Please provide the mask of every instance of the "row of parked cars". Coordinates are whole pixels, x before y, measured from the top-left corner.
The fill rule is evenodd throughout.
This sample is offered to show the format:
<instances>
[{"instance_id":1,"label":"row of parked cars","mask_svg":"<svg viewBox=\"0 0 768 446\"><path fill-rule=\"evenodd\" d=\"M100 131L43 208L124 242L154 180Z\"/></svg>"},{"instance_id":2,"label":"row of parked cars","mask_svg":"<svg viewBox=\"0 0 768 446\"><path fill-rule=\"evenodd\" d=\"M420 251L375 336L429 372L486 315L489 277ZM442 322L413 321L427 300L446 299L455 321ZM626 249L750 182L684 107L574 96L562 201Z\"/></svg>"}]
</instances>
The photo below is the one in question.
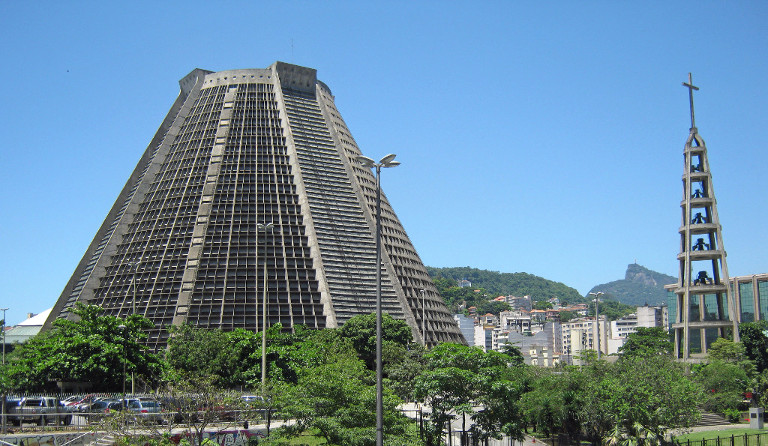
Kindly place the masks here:
<instances>
[{"instance_id":1,"label":"row of parked cars","mask_svg":"<svg viewBox=\"0 0 768 446\"><path fill-rule=\"evenodd\" d=\"M137 422L152 422L159 423L163 422L162 410L159 402L153 398L139 397L122 399L101 397L93 395L82 397L72 397L62 400L52 397L35 397L11 398L7 400L5 411L8 423L18 426L24 423L34 423L40 426L49 425L71 425L74 416L82 416L89 420L96 419L124 410L130 413Z\"/></svg>"},{"instance_id":2,"label":"row of parked cars","mask_svg":"<svg viewBox=\"0 0 768 446\"><path fill-rule=\"evenodd\" d=\"M9 398L6 405L7 422L18 427L24 423L33 423L40 426L49 425L68 425L74 422L81 423L83 418L88 422L97 422L106 417L121 413L129 417L132 422L144 424L153 423L161 424L170 421L177 423L198 422L204 413L208 416L214 416L211 420L224 421L235 421L243 417L258 413L259 417L267 417L262 396L245 395L239 398L239 403L231 401L225 404L217 402L204 402L193 396L185 396L178 398L169 398L161 401L154 397L143 397L133 396L125 398L90 395L71 396L63 400L53 397L35 397Z\"/></svg>"}]
</instances>

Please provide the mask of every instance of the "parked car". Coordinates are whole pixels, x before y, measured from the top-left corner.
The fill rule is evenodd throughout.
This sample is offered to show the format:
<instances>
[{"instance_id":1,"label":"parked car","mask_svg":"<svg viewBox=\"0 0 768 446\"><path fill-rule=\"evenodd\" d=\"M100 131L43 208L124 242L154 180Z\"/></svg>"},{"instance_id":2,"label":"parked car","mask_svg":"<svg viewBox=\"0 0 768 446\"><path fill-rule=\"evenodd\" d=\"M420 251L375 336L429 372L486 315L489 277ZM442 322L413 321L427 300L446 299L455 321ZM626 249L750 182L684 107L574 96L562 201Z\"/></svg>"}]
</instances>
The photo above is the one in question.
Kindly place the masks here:
<instances>
[{"instance_id":1,"label":"parked car","mask_svg":"<svg viewBox=\"0 0 768 446\"><path fill-rule=\"evenodd\" d=\"M21 399L7 407L7 420L13 425L20 425L26 422L32 422L42 426L48 424L57 424L69 425L72 420L72 414L57 398L49 397L27 397Z\"/></svg>"},{"instance_id":2,"label":"parked car","mask_svg":"<svg viewBox=\"0 0 768 446\"><path fill-rule=\"evenodd\" d=\"M74 412L86 412L89 406L95 401L100 398L92 393L88 395L82 396L77 400L69 404L67 407L71 407Z\"/></svg>"},{"instance_id":3,"label":"parked car","mask_svg":"<svg viewBox=\"0 0 768 446\"><path fill-rule=\"evenodd\" d=\"M123 406L122 401L115 399L100 399L90 404L84 414L89 421L98 420L117 411L122 410Z\"/></svg>"},{"instance_id":4,"label":"parked car","mask_svg":"<svg viewBox=\"0 0 768 446\"><path fill-rule=\"evenodd\" d=\"M165 422L164 416L162 413L162 409L160 404L157 400L149 398L132 398L130 399L126 399L126 406L129 411L133 413L138 423L156 423L161 424Z\"/></svg>"}]
</instances>

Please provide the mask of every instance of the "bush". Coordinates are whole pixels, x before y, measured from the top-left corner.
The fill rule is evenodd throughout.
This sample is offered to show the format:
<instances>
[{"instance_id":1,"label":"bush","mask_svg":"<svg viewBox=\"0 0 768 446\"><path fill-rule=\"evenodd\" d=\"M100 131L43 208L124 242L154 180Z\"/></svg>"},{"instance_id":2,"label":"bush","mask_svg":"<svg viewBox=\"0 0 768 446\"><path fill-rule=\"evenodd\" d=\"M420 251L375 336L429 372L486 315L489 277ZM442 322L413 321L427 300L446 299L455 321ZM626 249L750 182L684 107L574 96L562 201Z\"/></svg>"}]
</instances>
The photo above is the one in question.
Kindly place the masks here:
<instances>
[{"instance_id":1,"label":"bush","mask_svg":"<svg viewBox=\"0 0 768 446\"><path fill-rule=\"evenodd\" d=\"M741 421L741 413L739 410L733 409L725 409L724 414L725 417L728 422L733 423L737 423Z\"/></svg>"}]
</instances>

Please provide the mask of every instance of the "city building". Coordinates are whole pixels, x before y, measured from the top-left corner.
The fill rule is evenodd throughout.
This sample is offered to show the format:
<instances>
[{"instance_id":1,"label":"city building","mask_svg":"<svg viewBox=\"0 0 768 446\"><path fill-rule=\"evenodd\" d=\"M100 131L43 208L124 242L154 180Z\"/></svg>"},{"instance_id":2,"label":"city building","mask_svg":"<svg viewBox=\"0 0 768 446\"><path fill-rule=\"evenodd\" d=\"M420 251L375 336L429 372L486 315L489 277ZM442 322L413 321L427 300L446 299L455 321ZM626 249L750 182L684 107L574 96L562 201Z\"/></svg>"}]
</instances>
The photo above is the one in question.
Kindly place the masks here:
<instances>
[{"instance_id":1,"label":"city building","mask_svg":"<svg viewBox=\"0 0 768 446\"><path fill-rule=\"evenodd\" d=\"M562 342L563 336L561 324L557 322L547 322L539 330L532 334L513 331L508 332L507 342L519 348L527 364L542 366L550 366L554 365L559 361L562 350ZM499 346L503 347L503 343Z\"/></svg>"},{"instance_id":2,"label":"city building","mask_svg":"<svg viewBox=\"0 0 768 446\"><path fill-rule=\"evenodd\" d=\"M584 319L576 319L562 324L562 353L572 358L577 356L584 350L593 350L597 351L597 340L599 335L599 345L601 354L617 353L609 350L610 325L602 314L599 319L599 324L596 324L594 318Z\"/></svg>"},{"instance_id":3,"label":"city building","mask_svg":"<svg viewBox=\"0 0 768 446\"><path fill-rule=\"evenodd\" d=\"M731 277L729 279L729 286L736 308L736 323L749 322L768 319L768 273ZM675 304L677 296L674 292L674 285L667 287L670 304ZM677 320L678 315L676 306L670 306L669 317L670 320Z\"/></svg>"},{"instance_id":4,"label":"city building","mask_svg":"<svg viewBox=\"0 0 768 446\"><path fill-rule=\"evenodd\" d=\"M453 316L455 321L459 328L466 342L470 346L474 346L474 325L475 327L474 319L466 316L463 314L454 314Z\"/></svg>"},{"instance_id":5,"label":"city building","mask_svg":"<svg viewBox=\"0 0 768 446\"><path fill-rule=\"evenodd\" d=\"M6 353L10 352L14 349L16 345L23 344L38 334L41 330L52 309L48 309L38 314L28 313L27 319L12 327L6 327L4 337L5 349Z\"/></svg>"},{"instance_id":6,"label":"city building","mask_svg":"<svg viewBox=\"0 0 768 446\"><path fill-rule=\"evenodd\" d=\"M187 324L208 328L262 330L262 307L266 307L267 326L280 323L285 331L301 324L312 328L339 327L353 316L375 312L377 292L377 267L381 270L383 311L408 323L416 340L430 346L444 341L465 342L386 196L381 196L382 264L376 262L376 218L377 186L376 175L357 161L362 153L336 107L330 87L318 80L314 69L278 62L265 69L247 69L215 72L195 69L180 81L181 92L149 144L53 308L45 326L49 328L54 318L69 317L75 303L95 304L104 308L107 314L124 317L135 312L148 317L156 327L149 331L148 345L157 351L167 345L167 326ZM377 159L383 154L365 153Z\"/></svg>"},{"instance_id":7,"label":"city building","mask_svg":"<svg viewBox=\"0 0 768 446\"><path fill-rule=\"evenodd\" d=\"M499 325L502 329L518 333L531 333L532 331L531 317L529 311L518 310L518 311L513 310L511 311L501 311L499 317L500 322Z\"/></svg>"},{"instance_id":8,"label":"city building","mask_svg":"<svg viewBox=\"0 0 768 446\"><path fill-rule=\"evenodd\" d=\"M731 288L737 308L736 313L738 317L738 322L750 322L768 319L768 273L745 276L739 276L731 278Z\"/></svg>"},{"instance_id":9,"label":"city building","mask_svg":"<svg viewBox=\"0 0 768 446\"><path fill-rule=\"evenodd\" d=\"M631 314L610 322L610 339L625 339L630 333L635 333L638 326L638 319L636 314Z\"/></svg>"},{"instance_id":10,"label":"city building","mask_svg":"<svg viewBox=\"0 0 768 446\"><path fill-rule=\"evenodd\" d=\"M680 251L677 257L679 264L678 283L667 287L675 296L674 308L676 318L671 322L675 343L675 357L685 360L705 355L708 347L717 338L731 336L738 342L738 318L730 287L724 246L706 145L695 125L693 91L699 89L692 84L690 73L688 83L682 83L689 91L691 122L690 132L684 147L684 168L681 206Z\"/></svg>"},{"instance_id":11,"label":"city building","mask_svg":"<svg viewBox=\"0 0 768 446\"><path fill-rule=\"evenodd\" d=\"M648 328L655 327L661 327L667 330L669 322L668 317L668 306L649 306L647 304L636 309L637 325L639 327L644 327Z\"/></svg>"}]
</instances>

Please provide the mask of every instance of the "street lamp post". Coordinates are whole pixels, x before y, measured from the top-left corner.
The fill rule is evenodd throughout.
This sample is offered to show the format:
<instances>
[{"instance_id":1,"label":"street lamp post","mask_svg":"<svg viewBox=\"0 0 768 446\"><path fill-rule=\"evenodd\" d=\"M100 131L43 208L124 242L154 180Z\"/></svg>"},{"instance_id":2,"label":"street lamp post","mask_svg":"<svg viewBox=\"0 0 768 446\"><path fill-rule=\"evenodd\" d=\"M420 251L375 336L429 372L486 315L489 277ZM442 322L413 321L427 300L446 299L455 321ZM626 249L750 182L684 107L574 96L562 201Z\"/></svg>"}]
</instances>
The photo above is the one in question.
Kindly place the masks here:
<instances>
[{"instance_id":1,"label":"street lamp post","mask_svg":"<svg viewBox=\"0 0 768 446\"><path fill-rule=\"evenodd\" d=\"M136 298L137 288L135 280L138 269L140 262L137 261L131 264L132 274L132 280L131 282L133 291L132 300L132 314L136 314ZM132 370L131 377L131 394L135 396L135 375Z\"/></svg>"},{"instance_id":2,"label":"street lamp post","mask_svg":"<svg viewBox=\"0 0 768 446\"><path fill-rule=\"evenodd\" d=\"M603 292L592 292L588 295L594 296L595 308L596 336L597 356L598 361L601 355L600 345L599 326L599 310L598 305L600 296L604 294Z\"/></svg>"},{"instance_id":3,"label":"street lamp post","mask_svg":"<svg viewBox=\"0 0 768 446\"><path fill-rule=\"evenodd\" d=\"M422 336L424 345L426 348L427 343L425 327L426 327L425 314L426 291L425 289L421 289L420 291L422 295L422 321L421 319L422 325Z\"/></svg>"},{"instance_id":4,"label":"street lamp post","mask_svg":"<svg viewBox=\"0 0 768 446\"><path fill-rule=\"evenodd\" d=\"M2 363L4 373L5 371L5 355L6 333L5 335L6 327L6 311L10 308L0 308L3 313L2 326ZM6 433L7 429L7 418L5 410L6 402L6 394L3 390L2 401L2 410L1 414L2 418L2 433Z\"/></svg>"},{"instance_id":5,"label":"street lamp post","mask_svg":"<svg viewBox=\"0 0 768 446\"><path fill-rule=\"evenodd\" d=\"M126 326L122 324L117 327L122 331L123 337L122 341L123 353L123 363L122 386L122 406L125 410L127 405L126 396L126 347L125 343L126 339L125 338Z\"/></svg>"},{"instance_id":6,"label":"street lamp post","mask_svg":"<svg viewBox=\"0 0 768 446\"><path fill-rule=\"evenodd\" d=\"M382 366L382 313L381 290L381 190L380 175L382 167L395 167L401 163L394 160L396 154L387 154L377 164L373 159L360 155L356 159L362 166L368 168L375 167L376 171L376 189L377 193L376 198L376 392L377 396L376 405L376 446L383 446L383 387L382 383L383 379Z\"/></svg>"},{"instance_id":7,"label":"street lamp post","mask_svg":"<svg viewBox=\"0 0 768 446\"><path fill-rule=\"evenodd\" d=\"M262 310L262 359L261 382L261 390L263 395L265 390L266 376L266 354L267 310L267 251L266 234L269 229L270 233L274 226L272 222L265 224L257 224L258 232L265 232L265 241L263 273L263 287ZM258 237L257 239L257 251L258 249Z\"/></svg>"}]
</instances>

